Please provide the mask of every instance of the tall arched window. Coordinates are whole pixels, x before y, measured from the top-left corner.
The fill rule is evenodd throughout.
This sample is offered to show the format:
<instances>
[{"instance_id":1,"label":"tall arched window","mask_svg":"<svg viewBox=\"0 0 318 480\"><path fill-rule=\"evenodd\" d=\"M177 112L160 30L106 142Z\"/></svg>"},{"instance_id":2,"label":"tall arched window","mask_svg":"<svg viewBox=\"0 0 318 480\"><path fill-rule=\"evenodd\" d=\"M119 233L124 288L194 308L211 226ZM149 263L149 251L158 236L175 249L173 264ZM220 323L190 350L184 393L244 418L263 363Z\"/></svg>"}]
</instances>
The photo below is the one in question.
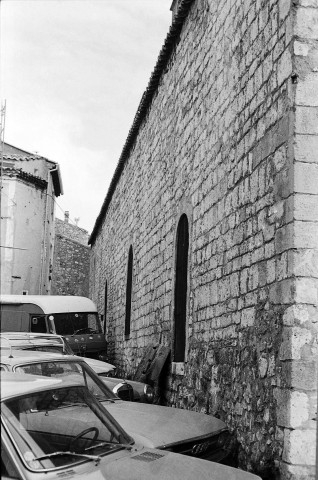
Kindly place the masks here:
<instances>
[{"instance_id":1,"label":"tall arched window","mask_svg":"<svg viewBox=\"0 0 318 480\"><path fill-rule=\"evenodd\" d=\"M108 284L106 279L105 285L104 302L104 319L103 324L104 332L106 335L106 327L107 317L108 299Z\"/></svg>"},{"instance_id":2,"label":"tall arched window","mask_svg":"<svg viewBox=\"0 0 318 480\"><path fill-rule=\"evenodd\" d=\"M176 257L176 271L175 284L174 307L174 362L184 362L185 358L186 338L186 314L187 292L188 255L189 243L189 228L187 216L183 214L179 221L177 232Z\"/></svg>"},{"instance_id":3,"label":"tall arched window","mask_svg":"<svg viewBox=\"0 0 318 480\"><path fill-rule=\"evenodd\" d=\"M125 336L129 336L130 334L131 320L131 308L132 288L132 284L133 262L133 251L132 246L130 246L128 258L127 276L126 293L126 305L125 326Z\"/></svg>"}]
</instances>

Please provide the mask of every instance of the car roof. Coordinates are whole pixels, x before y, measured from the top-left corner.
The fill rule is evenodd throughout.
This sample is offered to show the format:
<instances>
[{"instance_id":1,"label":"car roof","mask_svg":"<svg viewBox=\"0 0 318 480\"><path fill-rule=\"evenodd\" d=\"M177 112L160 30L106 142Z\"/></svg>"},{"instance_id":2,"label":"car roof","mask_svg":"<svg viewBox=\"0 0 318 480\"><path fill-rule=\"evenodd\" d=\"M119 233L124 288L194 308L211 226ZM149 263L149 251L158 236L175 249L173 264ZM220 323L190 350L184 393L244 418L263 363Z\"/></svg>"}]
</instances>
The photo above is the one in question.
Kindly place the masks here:
<instances>
[{"instance_id":1,"label":"car roof","mask_svg":"<svg viewBox=\"0 0 318 480\"><path fill-rule=\"evenodd\" d=\"M62 336L51 334L46 334L23 332L2 332L0 335L0 342L2 348L8 348L11 346L43 346L47 345L54 346L59 346L63 347L64 344Z\"/></svg>"},{"instance_id":2,"label":"car roof","mask_svg":"<svg viewBox=\"0 0 318 480\"><path fill-rule=\"evenodd\" d=\"M80 296L64 296L42 295L0 295L0 304L14 305L33 304L41 308L44 314L64 313L71 312L97 312L95 304L89 298Z\"/></svg>"},{"instance_id":3,"label":"car roof","mask_svg":"<svg viewBox=\"0 0 318 480\"><path fill-rule=\"evenodd\" d=\"M3 350L1 348L1 363L9 364L13 366L24 362L33 363L38 363L42 361L51 361L74 362L79 362L86 363L81 358L77 356L65 355L61 355L57 353L41 352L37 351L15 350L8 351L8 349Z\"/></svg>"},{"instance_id":4,"label":"car roof","mask_svg":"<svg viewBox=\"0 0 318 480\"><path fill-rule=\"evenodd\" d=\"M51 339L63 341L62 336L60 335L50 333L46 333L26 332L7 331L5 332L0 332L0 338L6 338L10 340L26 340L26 339L30 340L34 340Z\"/></svg>"},{"instance_id":5,"label":"car roof","mask_svg":"<svg viewBox=\"0 0 318 480\"><path fill-rule=\"evenodd\" d=\"M9 372L1 372L1 402L9 398L21 395L32 393L39 391L47 390L58 387L79 385L82 386L81 382L73 379L71 381L62 377L58 378L54 378L36 375L26 374L20 374Z\"/></svg>"}]
</instances>

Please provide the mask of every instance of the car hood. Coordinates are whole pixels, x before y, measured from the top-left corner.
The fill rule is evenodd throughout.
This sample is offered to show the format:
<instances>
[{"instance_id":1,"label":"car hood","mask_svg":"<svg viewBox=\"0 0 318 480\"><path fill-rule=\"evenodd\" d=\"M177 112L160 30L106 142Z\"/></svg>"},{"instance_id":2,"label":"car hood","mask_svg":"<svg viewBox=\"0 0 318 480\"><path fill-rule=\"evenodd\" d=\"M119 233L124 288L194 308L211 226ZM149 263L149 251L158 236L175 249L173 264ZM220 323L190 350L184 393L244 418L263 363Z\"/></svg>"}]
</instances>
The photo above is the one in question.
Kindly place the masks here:
<instances>
[{"instance_id":1,"label":"car hood","mask_svg":"<svg viewBox=\"0 0 318 480\"><path fill-rule=\"evenodd\" d=\"M98 374L107 373L113 371L116 367L113 365L99 360L93 359L86 357L79 357L81 358Z\"/></svg>"},{"instance_id":2,"label":"car hood","mask_svg":"<svg viewBox=\"0 0 318 480\"><path fill-rule=\"evenodd\" d=\"M145 449L131 455L125 455L110 461L106 459L97 466L91 463L85 472L77 473L77 480L108 480L112 479L121 480L156 480L192 480L197 477L201 480L261 480L258 476L243 471L219 464L171 453L154 450L149 450Z\"/></svg>"},{"instance_id":3,"label":"car hood","mask_svg":"<svg viewBox=\"0 0 318 480\"><path fill-rule=\"evenodd\" d=\"M111 404L106 402L102 403L124 429L128 433L134 438L140 440L143 444L149 448L160 448L174 444L215 434L221 431L226 430L226 426L224 422L212 416L201 413L169 407L132 402L122 401L117 401Z\"/></svg>"}]
</instances>

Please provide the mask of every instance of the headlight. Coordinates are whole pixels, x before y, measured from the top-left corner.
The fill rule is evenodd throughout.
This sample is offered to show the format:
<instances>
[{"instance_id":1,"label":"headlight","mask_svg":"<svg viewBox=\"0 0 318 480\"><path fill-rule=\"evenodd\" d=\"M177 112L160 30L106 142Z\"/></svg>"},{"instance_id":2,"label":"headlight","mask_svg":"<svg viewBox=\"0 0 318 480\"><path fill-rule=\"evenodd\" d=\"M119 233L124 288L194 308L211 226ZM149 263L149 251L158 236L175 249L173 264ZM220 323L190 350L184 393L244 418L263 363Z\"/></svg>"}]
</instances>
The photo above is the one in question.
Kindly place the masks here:
<instances>
[{"instance_id":1,"label":"headlight","mask_svg":"<svg viewBox=\"0 0 318 480\"><path fill-rule=\"evenodd\" d=\"M149 385L146 384L144 388L144 394L148 403L152 403L154 399L154 392L153 388Z\"/></svg>"}]
</instances>

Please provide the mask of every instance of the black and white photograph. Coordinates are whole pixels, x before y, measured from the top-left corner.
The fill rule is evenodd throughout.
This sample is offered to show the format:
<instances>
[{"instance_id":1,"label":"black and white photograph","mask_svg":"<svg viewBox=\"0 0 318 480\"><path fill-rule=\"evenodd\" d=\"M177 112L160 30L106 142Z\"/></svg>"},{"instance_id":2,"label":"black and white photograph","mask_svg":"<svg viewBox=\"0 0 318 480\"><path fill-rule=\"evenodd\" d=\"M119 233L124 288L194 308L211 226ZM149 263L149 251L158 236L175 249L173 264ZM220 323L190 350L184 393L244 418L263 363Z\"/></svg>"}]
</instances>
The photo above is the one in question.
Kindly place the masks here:
<instances>
[{"instance_id":1,"label":"black and white photograph","mask_svg":"<svg viewBox=\"0 0 318 480\"><path fill-rule=\"evenodd\" d=\"M0 211L1 480L74 479L121 480L318 480L317 406L318 376L318 0L0 0Z\"/></svg>"}]
</instances>

